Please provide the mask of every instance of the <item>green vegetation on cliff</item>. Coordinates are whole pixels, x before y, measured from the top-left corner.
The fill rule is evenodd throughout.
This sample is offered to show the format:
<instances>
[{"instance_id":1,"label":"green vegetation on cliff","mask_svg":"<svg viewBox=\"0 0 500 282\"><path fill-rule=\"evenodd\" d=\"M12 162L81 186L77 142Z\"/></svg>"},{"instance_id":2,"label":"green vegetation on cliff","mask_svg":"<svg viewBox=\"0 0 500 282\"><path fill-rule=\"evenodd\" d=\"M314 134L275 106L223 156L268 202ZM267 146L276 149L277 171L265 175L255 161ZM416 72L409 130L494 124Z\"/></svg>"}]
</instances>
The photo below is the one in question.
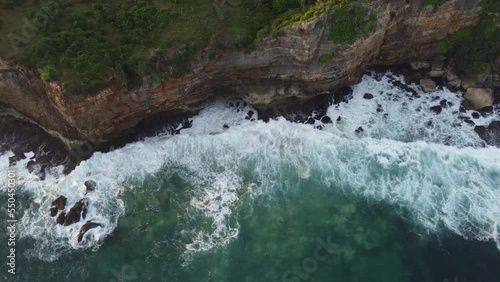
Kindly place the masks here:
<instances>
[{"instance_id":1,"label":"green vegetation on cliff","mask_svg":"<svg viewBox=\"0 0 500 282\"><path fill-rule=\"evenodd\" d=\"M274 0L270 1L256 0L129 0L117 1L95 0L0 0L0 31L4 36L0 37L0 56L19 58L21 62L40 69L44 82L56 81L61 83L64 91L73 94L94 93L110 86L115 82L127 81L129 90L159 82L170 77L179 77L191 71L191 66L203 53L213 57L220 49L251 48L266 36L279 36L284 34L286 29L298 23L309 22L337 8L330 39L339 44L349 44L359 38L367 35L375 26L374 16L368 14L366 10L351 6L349 0ZM323 22L316 27L323 28Z\"/></svg>"},{"instance_id":2,"label":"green vegetation on cliff","mask_svg":"<svg viewBox=\"0 0 500 282\"><path fill-rule=\"evenodd\" d=\"M438 53L455 59L456 67L461 71L473 71L477 72L488 73L491 67L490 63L500 56L500 17L498 13L500 10L500 2L496 1L490 1L482 0L483 15L480 19L479 24L474 27L462 29L451 35L440 43L438 47Z\"/></svg>"},{"instance_id":3,"label":"green vegetation on cliff","mask_svg":"<svg viewBox=\"0 0 500 282\"><path fill-rule=\"evenodd\" d=\"M347 5L341 5L335 12L335 16L333 21L332 30L330 34L329 39L336 43L348 45L354 43L357 39L365 37L375 30L376 26L376 18L373 14L369 15L368 11L358 7Z\"/></svg>"},{"instance_id":4,"label":"green vegetation on cliff","mask_svg":"<svg viewBox=\"0 0 500 282\"><path fill-rule=\"evenodd\" d=\"M95 0L55 0L51 1L33 0L0 0L0 31L3 35L0 40L0 56L21 58L22 63L33 65L42 71L43 79L48 82L54 80L61 82L65 91L72 94L93 93L111 85L113 81L126 79L130 89L141 86L145 82L157 82L169 77L179 77L191 70L191 63L199 57L203 50L211 50L208 54L213 55L220 49L252 47L256 38L265 36L263 29L270 26L273 20L283 14L292 13L301 14L316 3L312 0L275 0L271 1L251 0L189 0L185 1L173 0L131 0L117 1Z\"/></svg>"}]
</instances>

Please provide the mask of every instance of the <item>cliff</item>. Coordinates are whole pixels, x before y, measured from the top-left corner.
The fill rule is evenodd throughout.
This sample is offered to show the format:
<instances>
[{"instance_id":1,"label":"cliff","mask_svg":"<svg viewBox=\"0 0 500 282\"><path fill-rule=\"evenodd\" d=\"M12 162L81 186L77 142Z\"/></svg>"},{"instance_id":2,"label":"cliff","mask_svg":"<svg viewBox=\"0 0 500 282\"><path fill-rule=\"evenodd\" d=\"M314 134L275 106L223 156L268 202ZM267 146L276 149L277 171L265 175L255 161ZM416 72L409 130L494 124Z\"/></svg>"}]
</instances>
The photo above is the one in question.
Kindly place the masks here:
<instances>
[{"instance_id":1,"label":"cliff","mask_svg":"<svg viewBox=\"0 0 500 282\"><path fill-rule=\"evenodd\" d=\"M328 40L335 13L330 13L316 20L287 29L283 36L266 38L252 52L238 51L227 51L209 60L208 52L194 65L191 73L180 78L171 78L159 84L128 92L124 81L115 81L113 87L92 96L73 96L62 93L60 85L53 83L46 84L40 79L40 71L0 60L0 99L4 109L9 108L46 129L56 132L69 139L86 140L108 140L133 127L142 120L157 113L175 110L185 111L198 109L215 101L231 99L241 99L257 107L290 97L310 97L319 93L328 93L357 82L368 67L375 65L394 65L429 58L436 54L438 43L446 37L464 27L471 26L477 23L481 10L479 0L450 0L435 10L419 1L383 0L363 4L377 17L376 30L367 37L349 46L342 46ZM329 62L320 63L320 57L326 54L335 54ZM317 25L320 20L323 24Z\"/></svg>"}]
</instances>

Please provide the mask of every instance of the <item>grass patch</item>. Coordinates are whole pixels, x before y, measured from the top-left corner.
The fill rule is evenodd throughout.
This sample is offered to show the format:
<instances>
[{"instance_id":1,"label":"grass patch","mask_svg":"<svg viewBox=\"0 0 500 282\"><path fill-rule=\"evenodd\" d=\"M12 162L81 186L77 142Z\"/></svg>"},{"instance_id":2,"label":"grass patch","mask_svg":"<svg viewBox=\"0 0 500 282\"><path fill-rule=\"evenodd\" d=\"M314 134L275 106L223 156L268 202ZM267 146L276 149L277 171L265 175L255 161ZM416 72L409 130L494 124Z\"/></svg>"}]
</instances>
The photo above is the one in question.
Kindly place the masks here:
<instances>
[{"instance_id":1,"label":"grass patch","mask_svg":"<svg viewBox=\"0 0 500 282\"><path fill-rule=\"evenodd\" d=\"M320 56L318 61L320 65L323 65L328 63L332 61L335 56L333 55L335 54L325 54L321 56Z\"/></svg>"}]
</instances>

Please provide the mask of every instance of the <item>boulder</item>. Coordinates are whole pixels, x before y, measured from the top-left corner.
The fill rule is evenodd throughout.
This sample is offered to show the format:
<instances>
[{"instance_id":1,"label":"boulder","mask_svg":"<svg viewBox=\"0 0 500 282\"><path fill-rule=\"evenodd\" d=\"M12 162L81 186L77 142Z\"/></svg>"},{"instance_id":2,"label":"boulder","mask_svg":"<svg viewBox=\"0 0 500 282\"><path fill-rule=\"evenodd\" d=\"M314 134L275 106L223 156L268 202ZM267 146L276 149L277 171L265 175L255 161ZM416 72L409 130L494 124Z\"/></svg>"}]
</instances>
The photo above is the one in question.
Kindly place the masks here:
<instances>
[{"instance_id":1,"label":"boulder","mask_svg":"<svg viewBox=\"0 0 500 282\"><path fill-rule=\"evenodd\" d=\"M435 82L433 80L426 78L420 80L420 84L422 88L423 91L427 93L431 92L435 90L436 86Z\"/></svg>"},{"instance_id":2,"label":"boulder","mask_svg":"<svg viewBox=\"0 0 500 282\"><path fill-rule=\"evenodd\" d=\"M429 72L429 76L433 78L440 78L444 76L446 72L443 70L433 70Z\"/></svg>"},{"instance_id":3,"label":"boulder","mask_svg":"<svg viewBox=\"0 0 500 282\"><path fill-rule=\"evenodd\" d=\"M461 88L465 91L469 89L470 88L475 88L479 86L475 80L469 79L464 79L462 82Z\"/></svg>"},{"instance_id":4,"label":"boulder","mask_svg":"<svg viewBox=\"0 0 500 282\"><path fill-rule=\"evenodd\" d=\"M439 71L443 70L444 62L444 60L442 59L438 59L440 60L436 60L432 61L431 65L431 69L434 70Z\"/></svg>"},{"instance_id":5,"label":"boulder","mask_svg":"<svg viewBox=\"0 0 500 282\"><path fill-rule=\"evenodd\" d=\"M450 82L460 78L458 76L457 74L452 71L448 71L446 74L446 80Z\"/></svg>"},{"instance_id":6,"label":"boulder","mask_svg":"<svg viewBox=\"0 0 500 282\"><path fill-rule=\"evenodd\" d=\"M494 99L493 93L492 89L482 88L468 88L467 91L464 96L465 100L475 109L478 110L486 107L490 107L493 105Z\"/></svg>"},{"instance_id":7,"label":"boulder","mask_svg":"<svg viewBox=\"0 0 500 282\"><path fill-rule=\"evenodd\" d=\"M462 81L459 79L455 79L450 81L445 85L451 90L454 91L458 91L461 87Z\"/></svg>"}]
</instances>

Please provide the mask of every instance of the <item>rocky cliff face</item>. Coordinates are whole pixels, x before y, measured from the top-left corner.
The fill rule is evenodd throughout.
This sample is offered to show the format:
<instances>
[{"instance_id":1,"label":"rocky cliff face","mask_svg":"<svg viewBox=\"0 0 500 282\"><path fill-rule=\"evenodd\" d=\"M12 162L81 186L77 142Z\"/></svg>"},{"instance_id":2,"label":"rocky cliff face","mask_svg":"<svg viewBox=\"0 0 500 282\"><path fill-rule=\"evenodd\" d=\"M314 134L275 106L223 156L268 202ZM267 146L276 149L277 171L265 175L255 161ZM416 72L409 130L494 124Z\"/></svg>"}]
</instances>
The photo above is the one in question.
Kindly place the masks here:
<instances>
[{"instance_id":1,"label":"rocky cliff face","mask_svg":"<svg viewBox=\"0 0 500 282\"><path fill-rule=\"evenodd\" d=\"M40 79L39 71L0 61L0 103L44 127L71 139L92 140L106 140L115 137L147 117L163 111L197 109L217 100L241 99L253 105L260 106L289 97L310 97L319 93L327 93L357 82L369 66L399 64L432 57L436 52L439 41L461 28L474 25L477 21L481 12L479 0L450 0L435 10L430 6L423 6L422 1L380 0L365 5L377 16L377 29L370 36L347 47L339 46L328 40L332 15L326 15L318 20L291 28L282 37L265 39L253 52L234 51L220 54L214 59L203 58L193 67L194 71L190 74L178 79L171 78L158 85L127 93L125 82L116 81L113 87L93 96L75 96L65 95L56 83L46 84ZM318 61L320 56L334 52L338 54L332 61L322 65ZM321 19L325 23L321 29L314 26Z\"/></svg>"}]
</instances>

